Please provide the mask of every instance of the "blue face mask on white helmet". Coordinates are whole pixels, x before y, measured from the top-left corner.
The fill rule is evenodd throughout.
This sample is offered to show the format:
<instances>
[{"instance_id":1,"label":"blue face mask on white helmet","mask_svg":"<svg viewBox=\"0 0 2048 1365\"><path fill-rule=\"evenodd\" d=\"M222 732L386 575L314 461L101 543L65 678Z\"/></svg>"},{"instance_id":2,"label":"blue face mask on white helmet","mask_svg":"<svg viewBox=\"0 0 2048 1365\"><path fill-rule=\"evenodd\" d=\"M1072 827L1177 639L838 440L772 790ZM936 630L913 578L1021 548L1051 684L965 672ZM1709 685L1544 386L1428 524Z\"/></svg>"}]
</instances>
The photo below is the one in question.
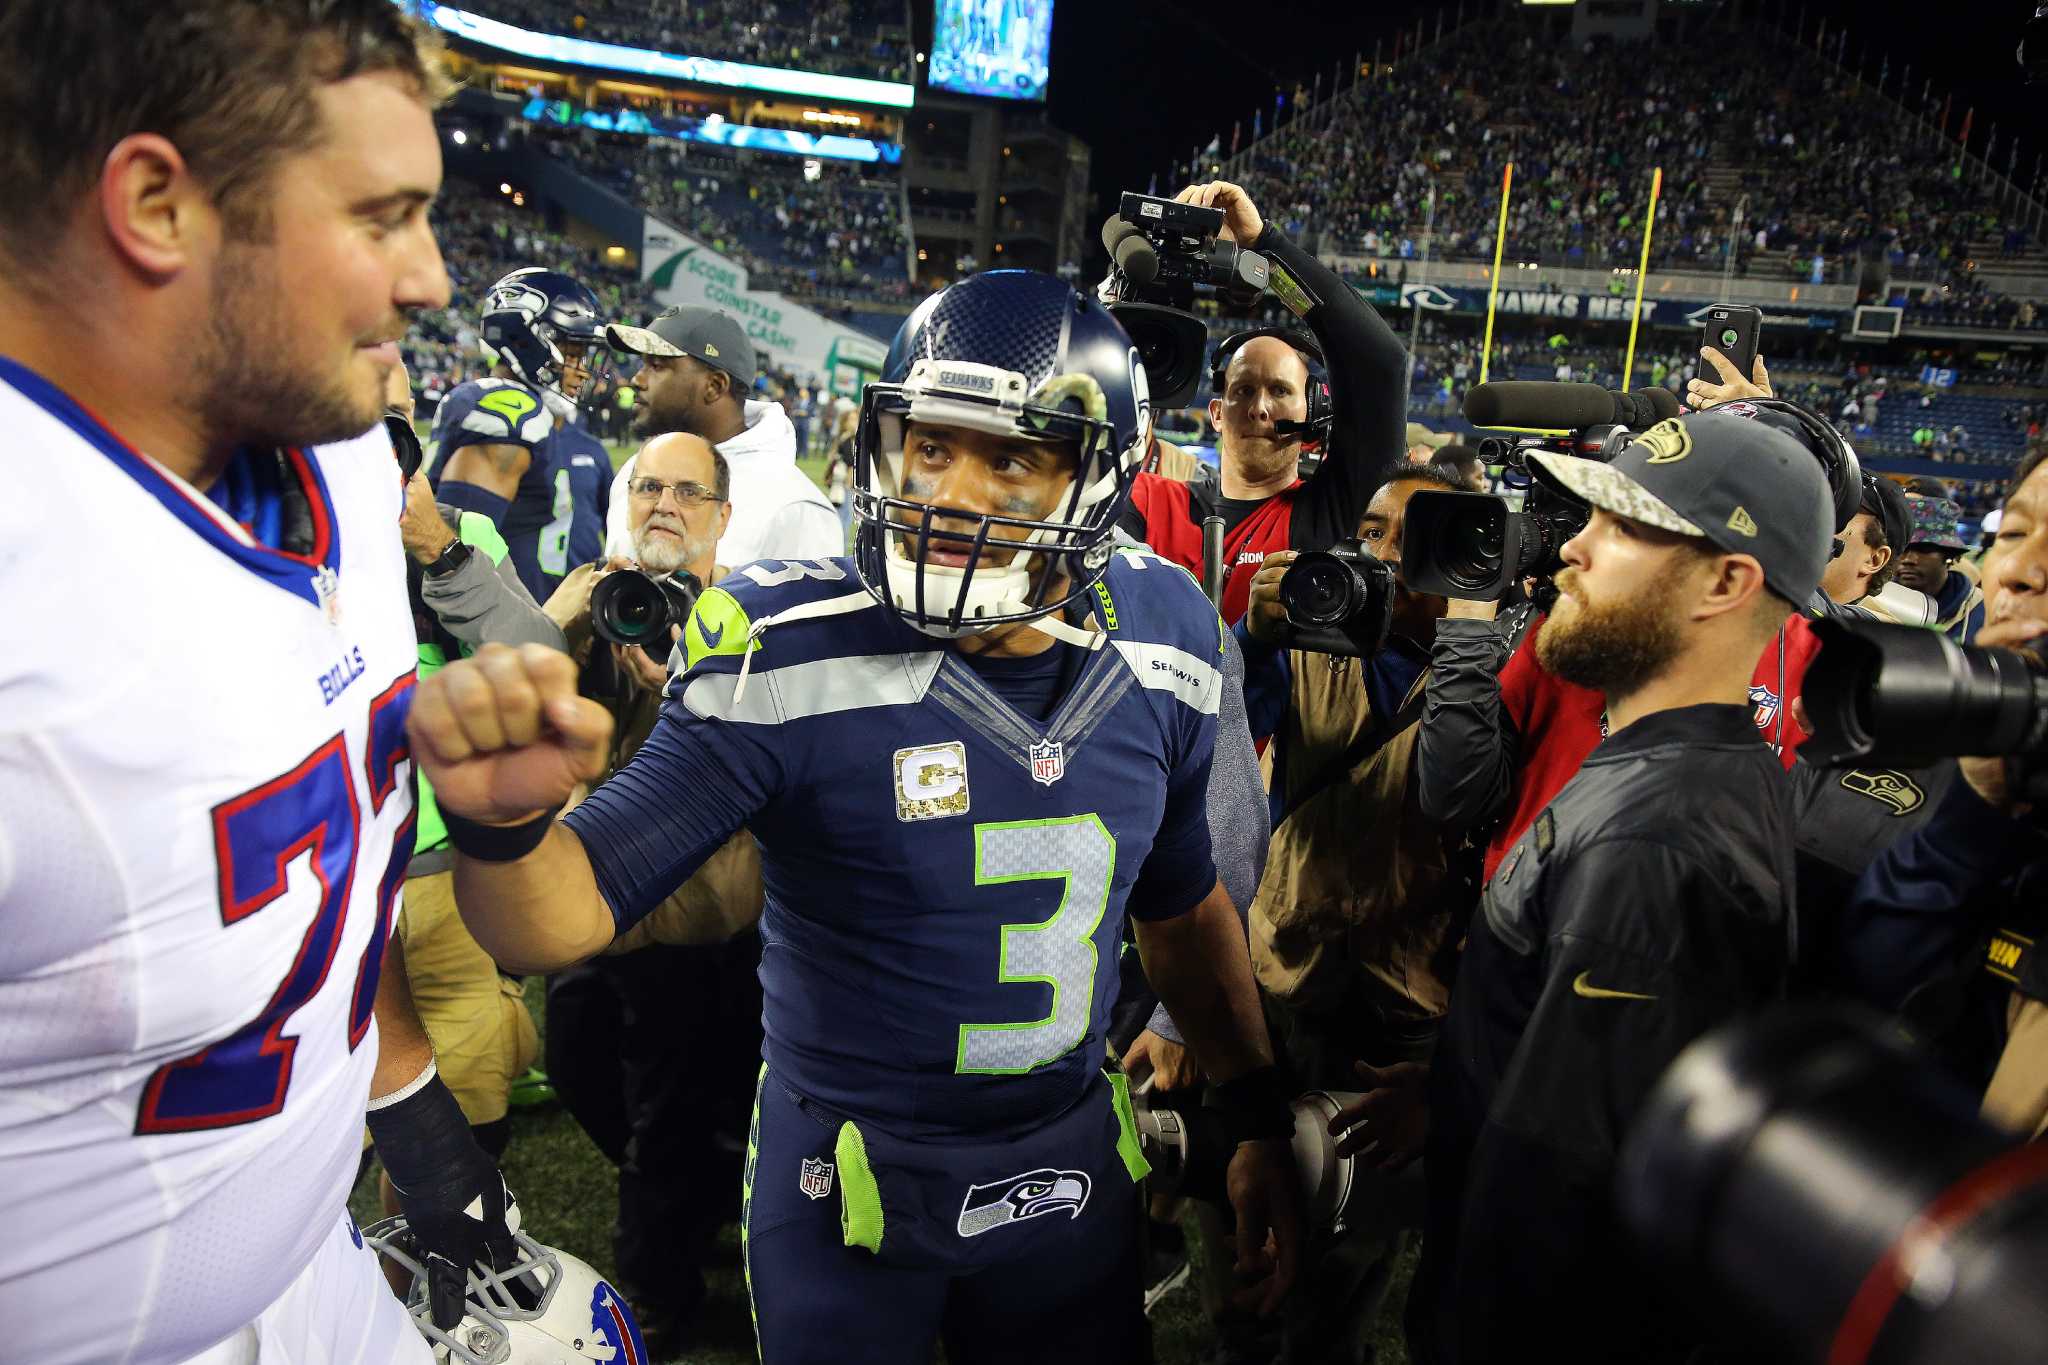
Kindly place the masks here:
<instances>
[{"instance_id":1,"label":"blue face mask on white helmet","mask_svg":"<svg viewBox=\"0 0 2048 1365\"><path fill-rule=\"evenodd\" d=\"M866 387L856 443L854 506L859 522L853 561L867 590L923 633L952 639L1000 625L1045 619L1088 591L1109 563L1115 525L1131 494L1152 435L1146 375L1130 339L1104 306L1048 275L1012 269L973 276L936 294L913 312L898 333L878 381ZM1078 457L1075 472L1039 517L1014 516L929 505L904 496L904 435L910 422L1064 445ZM968 554L962 566L932 564L928 551L936 544ZM996 561L981 562L992 545Z\"/></svg>"}]
</instances>

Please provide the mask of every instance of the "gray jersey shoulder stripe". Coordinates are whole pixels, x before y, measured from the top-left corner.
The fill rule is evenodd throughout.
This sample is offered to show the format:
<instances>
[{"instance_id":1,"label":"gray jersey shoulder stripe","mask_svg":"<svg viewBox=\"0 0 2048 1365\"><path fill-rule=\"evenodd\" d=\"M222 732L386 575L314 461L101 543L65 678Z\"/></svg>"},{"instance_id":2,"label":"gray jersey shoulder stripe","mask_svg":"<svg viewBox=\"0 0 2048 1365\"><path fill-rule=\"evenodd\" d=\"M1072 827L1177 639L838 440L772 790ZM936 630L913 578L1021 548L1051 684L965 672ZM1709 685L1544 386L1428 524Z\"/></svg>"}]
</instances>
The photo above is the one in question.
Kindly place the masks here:
<instances>
[{"instance_id":1,"label":"gray jersey shoulder stripe","mask_svg":"<svg viewBox=\"0 0 2048 1365\"><path fill-rule=\"evenodd\" d=\"M729 672L706 673L690 681L684 692L683 703L695 716L738 723L766 725L874 707L909 705L922 701L943 656L938 650L915 653L841 656L753 672L744 697L735 705L738 676Z\"/></svg>"},{"instance_id":2,"label":"gray jersey shoulder stripe","mask_svg":"<svg viewBox=\"0 0 2048 1365\"><path fill-rule=\"evenodd\" d=\"M1179 700L1206 715L1217 715L1220 706L1221 672L1215 664L1173 646L1141 641L1118 640L1113 643L1142 686L1173 693Z\"/></svg>"}]
</instances>

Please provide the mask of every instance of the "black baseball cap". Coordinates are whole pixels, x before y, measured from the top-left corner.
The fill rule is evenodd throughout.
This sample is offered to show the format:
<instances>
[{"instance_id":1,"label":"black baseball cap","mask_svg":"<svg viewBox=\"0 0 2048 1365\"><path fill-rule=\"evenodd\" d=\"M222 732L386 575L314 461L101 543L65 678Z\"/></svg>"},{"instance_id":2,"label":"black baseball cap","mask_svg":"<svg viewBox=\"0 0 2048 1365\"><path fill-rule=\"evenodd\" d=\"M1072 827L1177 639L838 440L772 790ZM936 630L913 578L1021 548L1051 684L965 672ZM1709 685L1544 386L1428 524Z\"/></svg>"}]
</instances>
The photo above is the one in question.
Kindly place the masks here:
<instances>
[{"instance_id":1,"label":"black baseball cap","mask_svg":"<svg viewBox=\"0 0 2048 1365\"><path fill-rule=\"evenodd\" d=\"M1817 588L1831 552L1834 520L1833 498L1819 462L1801 443L1771 426L1746 417L1709 411L1668 419L1648 428L1610 462L1540 451L1532 457L1540 474L1572 496L1613 514L1682 535L1701 537L1726 551L1755 557L1771 590L1796 605L1805 603Z\"/></svg>"},{"instance_id":2,"label":"black baseball cap","mask_svg":"<svg viewBox=\"0 0 2048 1365\"><path fill-rule=\"evenodd\" d=\"M615 324L605 327L606 340L615 348L649 356L689 356L731 375L742 394L752 390L759 369L755 350L740 324L726 313L703 306L677 306L664 311L645 328Z\"/></svg>"},{"instance_id":3,"label":"black baseball cap","mask_svg":"<svg viewBox=\"0 0 2048 1365\"><path fill-rule=\"evenodd\" d=\"M1882 528L1886 542L1895 557L1906 550L1913 522L1905 490L1895 481L1882 475L1866 471L1863 477L1863 488L1859 510L1876 518Z\"/></svg>"}]
</instances>

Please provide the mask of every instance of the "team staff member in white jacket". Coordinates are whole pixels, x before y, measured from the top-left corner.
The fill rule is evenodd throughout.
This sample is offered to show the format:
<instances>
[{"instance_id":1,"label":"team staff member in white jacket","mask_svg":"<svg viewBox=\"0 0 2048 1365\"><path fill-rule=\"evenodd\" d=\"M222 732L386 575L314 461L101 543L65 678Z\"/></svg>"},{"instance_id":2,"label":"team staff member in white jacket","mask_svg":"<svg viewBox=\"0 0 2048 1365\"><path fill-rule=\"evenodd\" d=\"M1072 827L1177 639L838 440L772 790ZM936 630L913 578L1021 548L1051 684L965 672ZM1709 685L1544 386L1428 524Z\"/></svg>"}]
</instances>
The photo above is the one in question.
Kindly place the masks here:
<instances>
[{"instance_id":1,"label":"team staff member in white jacket","mask_svg":"<svg viewBox=\"0 0 2048 1365\"><path fill-rule=\"evenodd\" d=\"M756 353L739 322L710 307L670 308L645 328L613 325L606 330L610 345L643 356L643 367L634 385L640 394L634 429L640 440L671 432L691 433L711 443L730 466L732 519L716 551L718 563L733 567L764 558L791 560L831 557L845 553L844 531L827 497L797 466L796 430L778 403L748 399L757 371ZM630 557L632 540L626 526L626 483L634 474L635 460L628 460L618 473L608 528L608 552Z\"/></svg>"}]
</instances>

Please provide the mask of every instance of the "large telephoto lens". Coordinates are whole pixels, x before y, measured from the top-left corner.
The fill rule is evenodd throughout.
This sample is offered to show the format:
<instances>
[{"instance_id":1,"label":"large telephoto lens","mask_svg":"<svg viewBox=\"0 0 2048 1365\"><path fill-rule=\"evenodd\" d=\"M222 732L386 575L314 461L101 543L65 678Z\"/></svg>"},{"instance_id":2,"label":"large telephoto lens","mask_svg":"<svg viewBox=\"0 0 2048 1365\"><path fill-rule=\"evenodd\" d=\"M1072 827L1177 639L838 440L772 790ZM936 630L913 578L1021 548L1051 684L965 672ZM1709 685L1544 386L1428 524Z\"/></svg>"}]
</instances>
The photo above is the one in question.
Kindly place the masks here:
<instances>
[{"instance_id":1,"label":"large telephoto lens","mask_svg":"<svg viewBox=\"0 0 2048 1365\"><path fill-rule=\"evenodd\" d=\"M1830 763L1873 759L1901 766L1920 766L1953 756L2037 754L2048 750L2048 682L2026 656L2015 651L1960 646L1940 631L1872 623L1827 622L1815 625L1823 647L1804 680L1804 703L1816 733L1802 751L1811 761Z\"/></svg>"},{"instance_id":2,"label":"large telephoto lens","mask_svg":"<svg viewBox=\"0 0 2048 1365\"><path fill-rule=\"evenodd\" d=\"M1673 1292L1705 1326L1741 1350L1730 1358L1853 1365L1994 1365L2041 1360L2048 1325L2048 1145L2024 1144L1981 1119L1974 1091L1904 1046L1884 1019L1835 1007L1795 1003L1708 1032L1680 1054L1653 1091L1623 1145L1615 1193L1623 1225Z\"/></svg>"},{"instance_id":3,"label":"large telephoto lens","mask_svg":"<svg viewBox=\"0 0 2048 1365\"><path fill-rule=\"evenodd\" d=\"M1522 571L1524 519L1511 512L1506 502L1497 495L1423 488L1411 496L1404 516L1402 578L1411 591L1474 600L1497 600Z\"/></svg>"}]
</instances>

